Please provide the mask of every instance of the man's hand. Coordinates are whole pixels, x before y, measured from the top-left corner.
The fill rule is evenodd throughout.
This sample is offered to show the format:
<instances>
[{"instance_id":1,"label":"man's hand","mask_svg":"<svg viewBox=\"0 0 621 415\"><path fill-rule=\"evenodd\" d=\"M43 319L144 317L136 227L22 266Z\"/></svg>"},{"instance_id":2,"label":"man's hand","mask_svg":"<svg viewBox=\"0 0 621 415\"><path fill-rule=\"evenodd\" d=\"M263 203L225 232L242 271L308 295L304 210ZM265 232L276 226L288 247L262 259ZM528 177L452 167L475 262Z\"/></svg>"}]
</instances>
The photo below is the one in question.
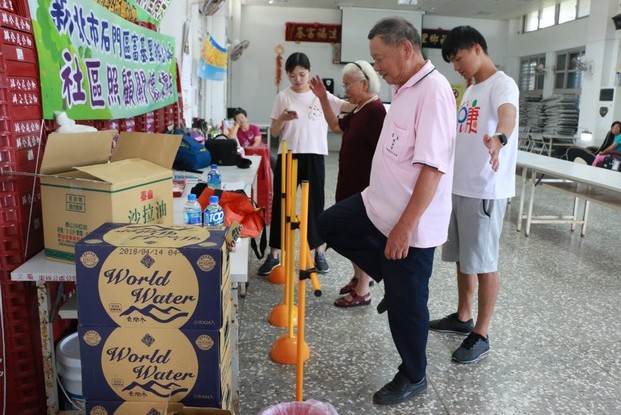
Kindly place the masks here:
<instances>
[{"instance_id":1,"label":"man's hand","mask_svg":"<svg viewBox=\"0 0 621 415\"><path fill-rule=\"evenodd\" d=\"M327 91L319 75L316 75L315 77L311 79L310 84L312 92L320 99L324 99L327 95Z\"/></svg>"},{"instance_id":2,"label":"man's hand","mask_svg":"<svg viewBox=\"0 0 621 415\"><path fill-rule=\"evenodd\" d=\"M390 233L388 237L384 253L387 259L397 260L406 258L409 252L411 231L408 231L405 226L401 226L398 222Z\"/></svg>"},{"instance_id":3,"label":"man's hand","mask_svg":"<svg viewBox=\"0 0 621 415\"><path fill-rule=\"evenodd\" d=\"M500 140L497 136L490 136L486 134L483 137L483 141L486 147L488 148L490 156L490 160L489 162L493 170L497 173L499 166L499 153L503 146Z\"/></svg>"}]
</instances>

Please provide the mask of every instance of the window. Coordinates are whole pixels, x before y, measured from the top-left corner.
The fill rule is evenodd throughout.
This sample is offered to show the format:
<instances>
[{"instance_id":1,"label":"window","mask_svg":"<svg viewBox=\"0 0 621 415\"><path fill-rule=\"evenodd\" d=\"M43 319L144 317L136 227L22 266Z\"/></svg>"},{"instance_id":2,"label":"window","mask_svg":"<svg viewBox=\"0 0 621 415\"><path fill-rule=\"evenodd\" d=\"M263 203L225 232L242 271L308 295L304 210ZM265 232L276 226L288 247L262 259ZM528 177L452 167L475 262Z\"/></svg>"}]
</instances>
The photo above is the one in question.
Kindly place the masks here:
<instances>
[{"instance_id":1,"label":"window","mask_svg":"<svg viewBox=\"0 0 621 415\"><path fill-rule=\"evenodd\" d=\"M520 91L537 91L541 92L543 90L544 78L546 73L545 62L545 55L537 55L539 56L534 56L522 58L520 62L520 68L519 87Z\"/></svg>"},{"instance_id":2,"label":"window","mask_svg":"<svg viewBox=\"0 0 621 415\"><path fill-rule=\"evenodd\" d=\"M584 58L584 49L557 53L556 62L554 86L555 94L572 93L579 92L581 88L582 71L578 70L578 63L580 59Z\"/></svg>"},{"instance_id":3,"label":"window","mask_svg":"<svg viewBox=\"0 0 621 415\"><path fill-rule=\"evenodd\" d=\"M544 7L541 9L533 11L523 16L523 33L530 32L575 20L584 17L589 16L591 0L563 0L557 4Z\"/></svg>"},{"instance_id":4,"label":"window","mask_svg":"<svg viewBox=\"0 0 621 415\"><path fill-rule=\"evenodd\" d=\"M576 10L577 4L577 0L571 0L569 1L565 1L559 4L559 10L558 25L575 19L577 14Z\"/></svg>"},{"instance_id":5,"label":"window","mask_svg":"<svg viewBox=\"0 0 621 415\"><path fill-rule=\"evenodd\" d=\"M534 31L538 29L539 11L535 11L530 13L525 16L525 24L524 31L527 32Z\"/></svg>"},{"instance_id":6,"label":"window","mask_svg":"<svg viewBox=\"0 0 621 415\"><path fill-rule=\"evenodd\" d=\"M540 14L539 23L539 29L544 28L552 26L555 24L556 10L556 5L552 5L542 9Z\"/></svg>"},{"instance_id":7,"label":"window","mask_svg":"<svg viewBox=\"0 0 621 415\"><path fill-rule=\"evenodd\" d=\"M590 9L591 0L581 0L578 2L577 11L577 17L580 18L585 17L589 15Z\"/></svg>"}]
</instances>

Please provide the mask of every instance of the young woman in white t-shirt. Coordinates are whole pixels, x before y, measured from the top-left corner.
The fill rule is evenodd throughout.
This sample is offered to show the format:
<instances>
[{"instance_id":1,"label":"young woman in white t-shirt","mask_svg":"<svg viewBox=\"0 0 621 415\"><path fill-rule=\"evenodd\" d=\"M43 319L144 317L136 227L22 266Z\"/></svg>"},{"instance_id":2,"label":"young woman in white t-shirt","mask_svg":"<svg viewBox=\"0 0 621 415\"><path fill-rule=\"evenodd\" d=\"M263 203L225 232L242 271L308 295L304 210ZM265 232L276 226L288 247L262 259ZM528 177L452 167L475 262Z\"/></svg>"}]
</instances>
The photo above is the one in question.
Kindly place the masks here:
<instances>
[{"instance_id":1,"label":"young woman in white t-shirt","mask_svg":"<svg viewBox=\"0 0 621 415\"><path fill-rule=\"evenodd\" d=\"M316 228L316 219L324 209L325 157L328 153L327 135L328 129L319 100L310 89L311 69L309 57L303 53L295 52L286 59L285 68L291 86L277 94L271 114L272 123L270 131L273 137L280 137L287 142L287 150L291 150L294 158L298 160L298 174L296 179L298 184L305 180L309 181L309 200L308 239L310 248L315 250L315 265L318 272L324 273L328 271L329 267L325 259L323 242ZM270 252L259 270L259 275L268 275L279 263L281 217L281 166L282 146L279 146L279 153L274 171L273 208L270 229ZM349 110L351 105L329 93L329 100L333 111L338 114L342 110Z\"/></svg>"}]
</instances>

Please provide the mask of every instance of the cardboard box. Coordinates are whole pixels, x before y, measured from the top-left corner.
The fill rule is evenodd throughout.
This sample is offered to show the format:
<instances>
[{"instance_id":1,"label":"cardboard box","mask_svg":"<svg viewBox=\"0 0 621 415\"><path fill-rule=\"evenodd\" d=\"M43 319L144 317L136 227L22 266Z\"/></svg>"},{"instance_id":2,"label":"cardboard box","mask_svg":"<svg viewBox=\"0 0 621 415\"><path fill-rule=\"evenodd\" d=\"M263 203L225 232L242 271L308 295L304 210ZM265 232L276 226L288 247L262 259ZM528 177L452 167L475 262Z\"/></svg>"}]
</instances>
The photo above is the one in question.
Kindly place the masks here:
<instances>
[{"instance_id":1,"label":"cardboard box","mask_svg":"<svg viewBox=\"0 0 621 415\"><path fill-rule=\"evenodd\" d=\"M43 213L44 239L46 258L63 262L74 263L74 244L104 222L173 224L172 172L171 168L182 136L166 134L120 133L114 153L110 156L115 130L97 132L69 134L52 133L48 138L40 170Z\"/></svg>"},{"instance_id":2,"label":"cardboard box","mask_svg":"<svg viewBox=\"0 0 621 415\"><path fill-rule=\"evenodd\" d=\"M211 408L188 407L181 404L162 402L129 402L115 401L111 402L101 401L86 401L86 414L89 415L234 415L231 411L223 409Z\"/></svg>"},{"instance_id":3,"label":"cardboard box","mask_svg":"<svg viewBox=\"0 0 621 415\"><path fill-rule=\"evenodd\" d=\"M82 393L87 401L179 402L185 405L221 408L230 401L230 341L229 325L217 331L144 328L122 328L87 326L81 324L78 328L82 371Z\"/></svg>"},{"instance_id":4,"label":"cardboard box","mask_svg":"<svg viewBox=\"0 0 621 415\"><path fill-rule=\"evenodd\" d=\"M226 232L189 225L166 226L152 225L131 225L107 223L96 229L76 245L76 268L78 299L78 315L81 324L94 326L151 327L217 330L230 320L232 304L229 257L226 242Z\"/></svg>"}]
</instances>

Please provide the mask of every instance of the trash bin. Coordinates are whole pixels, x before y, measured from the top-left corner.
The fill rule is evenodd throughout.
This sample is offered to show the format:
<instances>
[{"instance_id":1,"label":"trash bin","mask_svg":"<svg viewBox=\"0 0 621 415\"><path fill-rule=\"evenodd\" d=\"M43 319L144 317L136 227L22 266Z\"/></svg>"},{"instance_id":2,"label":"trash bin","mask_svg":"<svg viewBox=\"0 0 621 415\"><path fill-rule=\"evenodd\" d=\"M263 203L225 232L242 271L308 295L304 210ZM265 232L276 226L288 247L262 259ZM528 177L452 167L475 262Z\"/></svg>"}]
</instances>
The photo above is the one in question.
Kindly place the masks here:
<instances>
[{"instance_id":1,"label":"trash bin","mask_svg":"<svg viewBox=\"0 0 621 415\"><path fill-rule=\"evenodd\" d=\"M262 409L257 415L338 415L337 411L331 404L322 402L315 400L307 400L309 401L297 402L292 402L282 403Z\"/></svg>"}]
</instances>

